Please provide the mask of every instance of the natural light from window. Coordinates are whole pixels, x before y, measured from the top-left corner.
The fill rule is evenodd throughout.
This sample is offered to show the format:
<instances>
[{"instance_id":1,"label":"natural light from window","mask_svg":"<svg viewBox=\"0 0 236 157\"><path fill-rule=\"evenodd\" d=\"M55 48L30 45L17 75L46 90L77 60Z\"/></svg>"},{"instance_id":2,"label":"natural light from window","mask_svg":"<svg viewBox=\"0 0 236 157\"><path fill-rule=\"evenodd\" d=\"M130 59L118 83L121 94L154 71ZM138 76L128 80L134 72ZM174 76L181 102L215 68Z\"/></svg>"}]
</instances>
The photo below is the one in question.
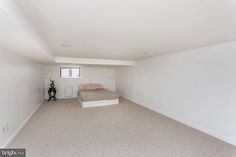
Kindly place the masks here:
<instances>
[{"instance_id":1,"label":"natural light from window","mask_svg":"<svg viewBox=\"0 0 236 157\"><path fill-rule=\"evenodd\" d=\"M81 68L79 67L61 67L60 70L60 77L63 78L81 78Z\"/></svg>"}]
</instances>

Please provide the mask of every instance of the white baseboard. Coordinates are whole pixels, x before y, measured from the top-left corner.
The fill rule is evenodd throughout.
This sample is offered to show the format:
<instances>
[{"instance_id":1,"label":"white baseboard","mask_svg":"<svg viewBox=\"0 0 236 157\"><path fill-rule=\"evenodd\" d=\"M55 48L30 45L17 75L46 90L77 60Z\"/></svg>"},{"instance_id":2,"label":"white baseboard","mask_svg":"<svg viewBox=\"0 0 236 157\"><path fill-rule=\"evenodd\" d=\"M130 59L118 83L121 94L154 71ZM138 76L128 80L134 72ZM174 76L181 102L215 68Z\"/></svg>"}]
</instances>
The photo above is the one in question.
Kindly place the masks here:
<instances>
[{"instance_id":1,"label":"white baseboard","mask_svg":"<svg viewBox=\"0 0 236 157\"><path fill-rule=\"evenodd\" d=\"M197 125L190 124L182 120L178 119L175 118L170 115L169 115L165 113L160 112L155 109L148 106L141 105L143 104L133 99L128 97L121 94L120 93L121 97L125 97L124 98L129 100L139 105L151 110L167 117L174 120L179 122L190 127L195 129L199 131L209 135L223 141L232 145L236 146L236 141L234 139L224 136L221 135L215 132Z\"/></svg>"},{"instance_id":2,"label":"white baseboard","mask_svg":"<svg viewBox=\"0 0 236 157\"><path fill-rule=\"evenodd\" d=\"M4 143L0 148L7 148L10 143L22 129L25 125L31 118L33 115L45 101L45 100L39 104L30 114L17 128L10 136Z\"/></svg>"}]
</instances>

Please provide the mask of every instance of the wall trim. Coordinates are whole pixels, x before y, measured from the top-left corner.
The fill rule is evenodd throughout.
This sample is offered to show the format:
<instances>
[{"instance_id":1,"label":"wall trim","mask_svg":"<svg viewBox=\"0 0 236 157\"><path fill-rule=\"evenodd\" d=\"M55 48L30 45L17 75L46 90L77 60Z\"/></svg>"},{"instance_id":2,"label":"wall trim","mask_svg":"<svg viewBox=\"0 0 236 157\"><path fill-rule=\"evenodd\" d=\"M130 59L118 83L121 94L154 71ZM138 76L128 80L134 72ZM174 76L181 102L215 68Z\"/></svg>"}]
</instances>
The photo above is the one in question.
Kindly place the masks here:
<instances>
[{"instance_id":1,"label":"wall trim","mask_svg":"<svg viewBox=\"0 0 236 157\"><path fill-rule=\"evenodd\" d=\"M45 101L46 100L43 100L28 116L16 129L10 136L2 145L1 147L0 145L0 148L7 148L10 143L17 135L23 128L31 118L34 114L42 105Z\"/></svg>"},{"instance_id":2,"label":"wall trim","mask_svg":"<svg viewBox=\"0 0 236 157\"><path fill-rule=\"evenodd\" d=\"M121 60L107 59L103 59L81 58L65 57L60 57L56 56L55 58L54 56L54 62L56 63L71 64L75 64L92 65L107 65L124 66L130 66L134 65L134 61L130 60Z\"/></svg>"},{"instance_id":3,"label":"wall trim","mask_svg":"<svg viewBox=\"0 0 236 157\"><path fill-rule=\"evenodd\" d=\"M187 126L197 130L208 135L218 139L222 141L232 145L235 146L236 146L236 141L235 141L232 139L228 137L220 135L217 133L215 133L215 132L208 129L204 128L200 126L190 124L179 119L173 118L172 116L165 113L162 113L153 108L150 108L152 107L141 105L143 104L137 101L132 98L130 98L119 93L120 96L126 98L124 99L128 99L128 100L133 102L143 107L158 113L171 119L181 123L184 125L188 125Z\"/></svg>"}]
</instances>

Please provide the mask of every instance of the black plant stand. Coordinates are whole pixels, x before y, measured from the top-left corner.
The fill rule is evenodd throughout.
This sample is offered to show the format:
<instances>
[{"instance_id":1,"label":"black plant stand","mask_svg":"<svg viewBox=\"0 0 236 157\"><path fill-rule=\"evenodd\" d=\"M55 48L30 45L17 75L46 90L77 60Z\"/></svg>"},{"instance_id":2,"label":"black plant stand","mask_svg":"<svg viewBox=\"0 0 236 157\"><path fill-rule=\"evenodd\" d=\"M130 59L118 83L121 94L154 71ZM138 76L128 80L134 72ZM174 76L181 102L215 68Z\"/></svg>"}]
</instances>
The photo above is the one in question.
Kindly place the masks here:
<instances>
[{"instance_id":1,"label":"black plant stand","mask_svg":"<svg viewBox=\"0 0 236 157\"><path fill-rule=\"evenodd\" d=\"M52 87L50 87L48 91L49 98L48 100L49 102L52 98L55 102L57 100L56 95L56 88Z\"/></svg>"}]
</instances>

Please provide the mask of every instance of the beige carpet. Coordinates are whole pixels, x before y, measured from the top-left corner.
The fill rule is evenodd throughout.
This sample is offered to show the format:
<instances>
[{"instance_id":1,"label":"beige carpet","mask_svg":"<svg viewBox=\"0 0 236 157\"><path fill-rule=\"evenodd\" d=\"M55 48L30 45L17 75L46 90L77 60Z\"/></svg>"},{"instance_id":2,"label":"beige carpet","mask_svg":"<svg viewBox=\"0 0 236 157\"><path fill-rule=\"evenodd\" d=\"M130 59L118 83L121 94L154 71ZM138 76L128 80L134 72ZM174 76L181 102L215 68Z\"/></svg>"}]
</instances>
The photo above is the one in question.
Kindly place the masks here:
<instances>
[{"instance_id":1,"label":"beige carpet","mask_svg":"<svg viewBox=\"0 0 236 157\"><path fill-rule=\"evenodd\" d=\"M236 147L225 143L221 141L182 124L167 118L159 114L144 108L122 98L119 105L104 107L82 109L75 98L66 100L59 100L55 102L46 103L40 107L29 122L12 142L9 147L23 148L27 148L27 157L236 157Z\"/></svg>"}]
</instances>

